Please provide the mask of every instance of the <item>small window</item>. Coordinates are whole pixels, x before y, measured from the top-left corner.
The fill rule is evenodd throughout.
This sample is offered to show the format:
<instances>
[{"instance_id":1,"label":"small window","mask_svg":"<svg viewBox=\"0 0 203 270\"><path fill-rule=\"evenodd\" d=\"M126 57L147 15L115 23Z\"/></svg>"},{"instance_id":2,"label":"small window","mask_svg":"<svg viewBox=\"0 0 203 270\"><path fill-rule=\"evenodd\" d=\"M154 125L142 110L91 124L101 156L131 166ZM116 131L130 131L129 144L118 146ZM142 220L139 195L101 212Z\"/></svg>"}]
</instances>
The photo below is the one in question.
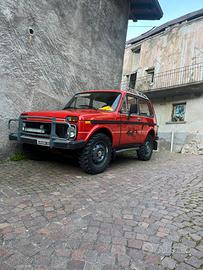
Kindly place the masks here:
<instances>
[{"instance_id":1,"label":"small window","mask_svg":"<svg viewBox=\"0 0 203 270\"><path fill-rule=\"evenodd\" d=\"M141 50L141 46L137 46L139 47L136 47L132 49L132 53L139 54L140 54Z\"/></svg>"},{"instance_id":2,"label":"small window","mask_svg":"<svg viewBox=\"0 0 203 270\"><path fill-rule=\"evenodd\" d=\"M152 113L149 106L149 103L144 100L145 99L140 99L139 102L139 111L140 115L149 117L150 115L151 117Z\"/></svg>"},{"instance_id":3,"label":"small window","mask_svg":"<svg viewBox=\"0 0 203 270\"><path fill-rule=\"evenodd\" d=\"M154 68L150 68L146 70L148 78L149 83L153 83L154 82L155 68L153 67Z\"/></svg>"},{"instance_id":4,"label":"small window","mask_svg":"<svg viewBox=\"0 0 203 270\"><path fill-rule=\"evenodd\" d=\"M181 103L179 104L173 104L172 116L171 121L174 122L178 122L185 121L185 117L186 103Z\"/></svg>"},{"instance_id":5,"label":"small window","mask_svg":"<svg viewBox=\"0 0 203 270\"><path fill-rule=\"evenodd\" d=\"M135 89L135 86L137 77L137 73L134 73L130 75L129 88L131 89Z\"/></svg>"}]
</instances>

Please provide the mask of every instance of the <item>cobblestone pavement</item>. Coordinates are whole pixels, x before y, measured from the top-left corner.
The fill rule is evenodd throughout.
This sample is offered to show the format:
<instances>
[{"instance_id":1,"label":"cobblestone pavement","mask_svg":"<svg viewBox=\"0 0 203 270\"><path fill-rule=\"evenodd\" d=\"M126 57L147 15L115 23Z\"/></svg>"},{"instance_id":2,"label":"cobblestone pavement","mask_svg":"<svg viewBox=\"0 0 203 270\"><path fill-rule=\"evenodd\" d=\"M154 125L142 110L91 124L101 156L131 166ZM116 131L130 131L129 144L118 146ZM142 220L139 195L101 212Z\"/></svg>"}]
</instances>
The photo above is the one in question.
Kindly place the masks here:
<instances>
[{"instance_id":1,"label":"cobblestone pavement","mask_svg":"<svg viewBox=\"0 0 203 270\"><path fill-rule=\"evenodd\" d=\"M203 156L190 156L163 154L155 153L153 159L148 162L142 162L130 157L121 157L116 160L105 173L95 176L86 175L75 165L57 161L45 161L39 162L29 161L0 163L0 269L27 270L36 269L40 270L51 269L83 270L172 269L184 270L203 269Z\"/></svg>"}]
</instances>

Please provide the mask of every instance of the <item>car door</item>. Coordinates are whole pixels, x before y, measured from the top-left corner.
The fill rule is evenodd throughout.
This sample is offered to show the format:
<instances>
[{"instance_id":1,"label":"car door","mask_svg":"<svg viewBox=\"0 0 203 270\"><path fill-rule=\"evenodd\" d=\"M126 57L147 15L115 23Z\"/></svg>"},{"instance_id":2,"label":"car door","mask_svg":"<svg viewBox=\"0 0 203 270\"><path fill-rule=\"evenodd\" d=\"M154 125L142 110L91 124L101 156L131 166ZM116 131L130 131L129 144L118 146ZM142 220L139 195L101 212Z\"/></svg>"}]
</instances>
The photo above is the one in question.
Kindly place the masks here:
<instances>
[{"instance_id":1,"label":"car door","mask_svg":"<svg viewBox=\"0 0 203 270\"><path fill-rule=\"evenodd\" d=\"M146 138L148 133L153 126L154 128L154 120L153 122L154 113L152 109L152 107L149 101L143 98L138 98L138 106L139 116L139 120L141 124L141 128L140 132L141 142L142 144L144 142Z\"/></svg>"},{"instance_id":2,"label":"car door","mask_svg":"<svg viewBox=\"0 0 203 270\"><path fill-rule=\"evenodd\" d=\"M141 138L140 134L141 130L140 119L138 114L133 114L129 116L130 105L134 103L136 104L139 102L138 101L135 95L127 94L124 99L121 107L120 114L121 124L121 128L120 145L126 145L139 144L141 140Z\"/></svg>"}]
</instances>

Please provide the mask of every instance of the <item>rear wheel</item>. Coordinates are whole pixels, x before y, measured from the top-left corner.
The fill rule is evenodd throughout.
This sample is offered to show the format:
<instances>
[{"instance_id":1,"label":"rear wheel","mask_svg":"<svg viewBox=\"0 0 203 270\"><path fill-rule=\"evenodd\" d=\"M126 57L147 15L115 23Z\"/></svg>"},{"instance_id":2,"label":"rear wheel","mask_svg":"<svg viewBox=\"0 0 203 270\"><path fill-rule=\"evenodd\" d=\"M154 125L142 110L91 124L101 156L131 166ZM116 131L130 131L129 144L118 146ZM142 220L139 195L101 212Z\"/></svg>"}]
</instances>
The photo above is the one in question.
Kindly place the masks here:
<instances>
[{"instance_id":1,"label":"rear wheel","mask_svg":"<svg viewBox=\"0 0 203 270\"><path fill-rule=\"evenodd\" d=\"M88 142L80 154L79 161L80 167L86 172L90 174L97 174L103 172L108 166L111 159L111 155L112 151L111 142L110 138L106 135L102 133L98 133L98 134L93 135L91 139Z\"/></svg>"},{"instance_id":2,"label":"rear wheel","mask_svg":"<svg viewBox=\"0 0 203 270\"><path fill-rule=\"evenodd\" d=\"M146 139L144 144L141 146L137 152L138 159L141 160L146 161L150 160L151 157L153 152L153 137L150 135L148 135L147 139Z\"/></svg>"}]
</instances>

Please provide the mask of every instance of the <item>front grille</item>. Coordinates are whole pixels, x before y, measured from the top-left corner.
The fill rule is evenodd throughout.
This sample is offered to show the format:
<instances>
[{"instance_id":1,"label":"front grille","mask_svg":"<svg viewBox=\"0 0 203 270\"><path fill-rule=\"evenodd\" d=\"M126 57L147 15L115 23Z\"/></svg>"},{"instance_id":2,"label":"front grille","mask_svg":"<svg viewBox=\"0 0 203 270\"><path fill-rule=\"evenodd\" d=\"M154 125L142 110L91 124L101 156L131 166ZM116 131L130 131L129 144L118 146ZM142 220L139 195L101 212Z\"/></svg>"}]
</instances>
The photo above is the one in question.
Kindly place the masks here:
<instances>
[{"instance_id":1,"label":"front grille","mask_svg":"<svg viewBox=\"0 0 203 270\"><path fill-rule=\"evenodd\" d=\"M23 126L22 133L30 136L47 137L49 137L51 134L51 123L37 122L23 121ZM67 133L68 125L66 124L56 124L56 128L55 131L57 136L61 138L67 138Z\"/></svg>"},{"instance_id":2,"label":"front grille","mask_svg":"<svg viewBox=\"0 0 203 270\"><path fill-rule=\"evenodd\" d=\"M67 133L68 127L67 123L66 125L64 124L56 124L56 135L61 138L67 138Z\"/></svg>"},{"instance_id":3,"label":"front grille","mask_svg":"<svg viewBox=\"0 0 203 270\"><path fill-rule=\"evenodd\" d=\"M47 123L35 122L29 122L25 121L24 123L23 121L24 128L29 130L29 129L32 131L26 131L25 129L25 133L34 133L39 134L38 130L44 130L44 133L41 134L50 135L51 131L51 123Z\"/></svg>"}]
</instances>

